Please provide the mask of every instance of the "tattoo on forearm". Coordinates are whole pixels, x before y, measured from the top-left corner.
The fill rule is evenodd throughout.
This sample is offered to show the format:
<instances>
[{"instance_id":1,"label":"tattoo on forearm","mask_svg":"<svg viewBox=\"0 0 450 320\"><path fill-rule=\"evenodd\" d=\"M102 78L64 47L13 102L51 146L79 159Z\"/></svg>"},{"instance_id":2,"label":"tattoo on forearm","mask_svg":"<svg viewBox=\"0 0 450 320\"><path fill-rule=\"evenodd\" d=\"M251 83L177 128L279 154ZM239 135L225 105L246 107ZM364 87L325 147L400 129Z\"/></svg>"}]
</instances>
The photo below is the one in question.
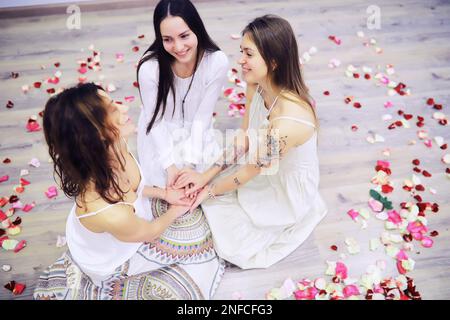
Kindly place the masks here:
<instances>
[{"instance_id":1,"label":"tattoo on forearm","mask_svg":"<svg viewBox=\"0 0 450 320\"><path fill-rule=\"evenodd\" d=\"M242 185L241 184L237 177L234 177L234 183L238 186Z\"/></svg>"}]
</instances>

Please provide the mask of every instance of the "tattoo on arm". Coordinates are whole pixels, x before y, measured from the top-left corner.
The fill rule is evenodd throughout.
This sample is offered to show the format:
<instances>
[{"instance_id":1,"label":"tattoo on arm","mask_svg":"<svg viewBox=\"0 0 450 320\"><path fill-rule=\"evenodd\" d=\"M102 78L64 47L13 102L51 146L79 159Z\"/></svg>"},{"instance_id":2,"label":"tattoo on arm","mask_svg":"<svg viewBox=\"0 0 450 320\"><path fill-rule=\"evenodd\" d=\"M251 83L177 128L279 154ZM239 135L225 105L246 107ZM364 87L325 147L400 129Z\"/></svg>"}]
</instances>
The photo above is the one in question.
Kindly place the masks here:
<instances>
[{"instance_id":1,"label":"tattoo on arm","mask_svg":"<svg viewBox=\"0 0 450 320\"><path fill-rule=\"evenodd\" d=\"M279 160L285 154L287 147L287 140L288 136L279 137L272 132L272 130L269 130L266 136L265 145L263 145L263 152L259 153L260 157L257 161L257 167L269 167L274 160Z\"/></svg>"},{"instance_id":2,"label":"tattoo on arm","mask_svg":"<svg viewBox=\"0 0 450 320\"><path fill-rule=\"evenodd\" d=\"M221 168L222 171L233 165L237 163L237 162L245 153L245 148L242 146L236 146L233 144L224 149L224 151L222 157L212 165Z\"/></svg>"}]
</instances>

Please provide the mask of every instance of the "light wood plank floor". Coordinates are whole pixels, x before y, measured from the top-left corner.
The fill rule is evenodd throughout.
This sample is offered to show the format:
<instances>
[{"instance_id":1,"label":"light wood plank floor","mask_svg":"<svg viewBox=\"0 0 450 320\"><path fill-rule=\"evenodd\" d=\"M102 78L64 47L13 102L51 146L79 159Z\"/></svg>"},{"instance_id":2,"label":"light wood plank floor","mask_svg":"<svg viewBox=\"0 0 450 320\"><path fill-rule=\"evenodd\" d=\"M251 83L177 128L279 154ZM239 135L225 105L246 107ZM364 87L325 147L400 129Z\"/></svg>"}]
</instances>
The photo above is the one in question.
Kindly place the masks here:
<instances>
[{"instance_id":1,"label":"light wood plank floor","mask_svg":"<svg viewBox=\"0 0 450 320\"><path fill-rule=\"evenodd\" d=\"M432 178L422 178L426 187L437 189L437 194L423 192L425 201L440 203L440 213L428 215L429 229L439 231L433 248L426 249L417 244L411 256L416 262L415 270L410 273L424 299L450 299L450 248L449 181L445 175L445 165L439 160L445 152L434 146L430 150L417 138L415 121L411 121L411 128L386 129L391 121L382 121L381 116L387 112L397 119L397 109L424 116L429 137L442 136L448 142L450 138L449 130L431 118L432 110L425 104L426 98L432 97L444 106L443 113L447 112L450 101L450 6L448 2L435 0L429 1L376 1L381 10L381 30L367 30L366 23L368 2L358 0L336 1L331 0L311 1L219 0L195 2L211 36L229 56L234 67L239 53L239 40L232 40L229 35L237 33L254 17L269 13L281 15L290 21L297 35L301 53L314 46L319 50L303 68L307 82L316 101L321 124L319 146L321 166L321 192L329 207L329 214L306 241L293 253L272 267L264 270L244 270L228 268L215 297L219 299L231 299L233 292L238 291L247 299L263 299L268 290L281 285L286 278L314 278L323 275L326 267L325 260L339 260L339 254L346 253L344 239L349 236L356 238L362 246L361 254L345 258L351 277L359 277L369 265L382 258L387 261L386 276L397 274L394 262L381 248L374 252L369 251L368 241L383 232L383 223L372 218L364 231L345 214L349 209L365 207L376 160L387 159L392 162L392 178L396 188L391 198L395 205L411 199L401 188L403 180L412 176L411 159L420 158L423 167L433 174ZM36 207L30 213L21 213L23 232L14 238L28 240L28 247L18 253L0 251L0 265L10 264L14 270L7 273L0 271L0 299L30 299L37 276L67 248L55 248L57 236L64 234L65 221L72 203L61 194L56 199L48 200L43 193L54 181L42 133L25 133L27 118L41 111L48 96L44 88L23 94L21 86L49 78L56 70L52 63L61 62L61 87L77 82L76 60L88 57L91 43L101 52L103 71L87 73L89 80L97 80L103 74L105 84L112 83L119 89L111 95L119 101L126 96L135 95L136 99L131 105L130 115L137 121L140 103L137 91L132 85L135 78L135 63L152 39L152 3L139 6L135 0L129 7L99 5L85 11L82 3L81 30L67 30L65 7L54 6L46 11L30 11L24 16L14 11L0 11L0 97L0 148L1 160L7 157L13 161L9 164L0 163L0 176L8 174L11 180L0 184L0 196L9 196L18 181L21 168L28 168L31 175L24 177L32 182L20 196L22 203L36 202ZM348 64L384 69L387 64L392 64L397 72L391 78L405 83L411 90L411 96L388 96L386 88L375 86L374 81L345 78L344 71ZM241 119L227 116L227 102L223 97L217 105L217 128L222 129L239 127ZM11 280L25 282L28 287L22 296L14 297L2 285ZM359 30L376 39L384 53L376 54L372 47L365 47L356 35ZM370 130L386 138L384 143L370 144L365 140ZM359 110L343 103L346 95L351 95L364 106ZM338 58L343 63L336 70L327 66L330 58ZM35 156L42 162L39 168L28 167L28 163ZM340 47L327 39L330 34L342 38ZM125 53L125 62L116 63L115 53ZM394 103L394 108L386 109L382 105L389 100ZM384 148L390 148L391 156L387 158L381 154ZM9 99L15 103L13 110L4 107ZM356 133L349 129L354 123L360 127ZM19 78L11 79L10 72L19 72ZM337 253L329 249L334 244L340 248ZM136 53L130 49L137 44L141 50ZM412 138L418 141L416 145L407 145ZM323 96L323 90L330 90L330 96ZM136 39L139 34L146 34L143 40ZM135 137L131 144L135 151Z\"/></svg>"}]
</instances>

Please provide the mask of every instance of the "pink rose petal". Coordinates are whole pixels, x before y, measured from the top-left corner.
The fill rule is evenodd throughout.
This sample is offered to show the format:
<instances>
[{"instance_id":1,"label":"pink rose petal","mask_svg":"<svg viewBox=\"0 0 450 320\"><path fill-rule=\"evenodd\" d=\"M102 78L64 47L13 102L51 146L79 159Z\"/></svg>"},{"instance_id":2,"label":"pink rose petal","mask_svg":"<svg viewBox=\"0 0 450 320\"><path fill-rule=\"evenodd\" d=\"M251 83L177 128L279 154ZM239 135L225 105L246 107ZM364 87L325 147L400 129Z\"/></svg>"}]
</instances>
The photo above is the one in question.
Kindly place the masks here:
<instances>
[{"instance_id":1,"label":"pink rose petal","mask_svg":"<svg viewBox=\"0 0 450 320\"><path fill-rule=\"evenodd\" d=\"M58 194L57 190L55 186L52 186L48 188L48 189L45 193L46 196L50 199L57 196Z\"/></svg>"},{"instance_id":2,"label":"pink rose petal","mask_svg":"<svg viewBox=\"0 0 450 320\"><path fill-rule=\"evenodd\" d=\"M433 246L434 242L431 238L424 236L421 241L422 246L426 248L431 248Z\"/></svg>"},{"instance_id":3,"label":"pink rose petal","mask_svg":"<svg viewBox=\"0 0 450 320\"><path fill-rule=\"evenodd\" d=\"M346 213L355 221L357 221L357 217L359 216L359 213L353 209L350 210Z\"/></svg>"},{"instance_id":4,"label":"pink rose petal","mask_svg":"<svg viewBox=\"0 0 450 320\"><path fill-rule=\"evenodd\" d=\"M372 198L368 201L368 202L369 207L375 212L381 212L383 209L383 204L380 202Z\"/></svg>"}]
</instances>

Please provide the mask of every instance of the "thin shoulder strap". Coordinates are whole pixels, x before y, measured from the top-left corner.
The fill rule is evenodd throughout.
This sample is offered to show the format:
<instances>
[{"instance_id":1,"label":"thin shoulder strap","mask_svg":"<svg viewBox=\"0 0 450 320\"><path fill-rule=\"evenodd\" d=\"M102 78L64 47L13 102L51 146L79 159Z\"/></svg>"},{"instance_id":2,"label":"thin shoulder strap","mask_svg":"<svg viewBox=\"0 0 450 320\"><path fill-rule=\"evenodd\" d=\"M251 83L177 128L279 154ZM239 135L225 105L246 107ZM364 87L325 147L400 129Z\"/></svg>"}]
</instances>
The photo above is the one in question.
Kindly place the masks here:
<instances>
[{"instance_id":1,"label":"thin shoulder strap","mask_svg":"<svg viewBox=\"0 0 450 320\"><path fill-rule=\"evenodd\" d=\"M93 216L115 205L122 204L129 205L133 207L135 206L131 203L125 202L116 202L118 203L111 204L101 209L94 212L84 214L80 216L74 215L79 219L87 217Z\"/></svg>"},{"instance_id":2,"label":"thin shoulder strap","mask_svg":"<svg viewBox=\"0 0 450 320\"><path fill-rule=\"evenodd\" d=\"M273 102L268 111L267 115L269 116L271 113L271 112L276 104L277 101L279 97L279 95L278 95Z\"/></svg>"},{"instance_id":3,"label":"thin shoulder strap","mask_svg":"<svg viewBox=\"0 0 450 320\"><path fill-rule=\"evenodd\" d=\"M282 119L290 120L298 122L312 127L315 129L316 127L314 124L309 121L301 119L299 119L294 117L284 116L280 116L273 119L271 120L273 121L277 120Z\"/></svg>"}]
</instances>

